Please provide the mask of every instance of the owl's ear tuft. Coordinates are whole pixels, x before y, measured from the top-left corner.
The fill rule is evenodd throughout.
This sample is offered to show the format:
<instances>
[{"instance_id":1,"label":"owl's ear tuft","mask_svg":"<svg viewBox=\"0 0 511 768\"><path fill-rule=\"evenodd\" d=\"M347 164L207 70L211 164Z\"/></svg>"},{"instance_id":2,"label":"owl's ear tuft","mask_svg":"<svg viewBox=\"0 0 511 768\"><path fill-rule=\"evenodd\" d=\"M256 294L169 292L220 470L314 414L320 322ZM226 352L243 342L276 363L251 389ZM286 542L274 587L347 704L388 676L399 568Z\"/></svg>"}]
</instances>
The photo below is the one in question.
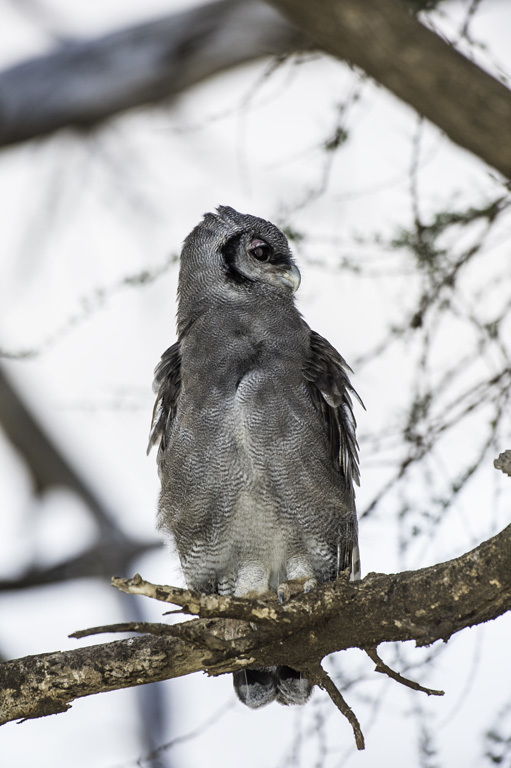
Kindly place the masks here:
<instances>
[{"instance_id":1,"label":"owl's ear tuft","mask_svg":"<svg viewBox=\"0 0 511 768\"><path fill-rule=\"evenodd\" d=\"M239 224L241 216L241 214L230 206L218 206L216 210L219 217L225 221L232 223Z\"/></svg>"}]
</instances>

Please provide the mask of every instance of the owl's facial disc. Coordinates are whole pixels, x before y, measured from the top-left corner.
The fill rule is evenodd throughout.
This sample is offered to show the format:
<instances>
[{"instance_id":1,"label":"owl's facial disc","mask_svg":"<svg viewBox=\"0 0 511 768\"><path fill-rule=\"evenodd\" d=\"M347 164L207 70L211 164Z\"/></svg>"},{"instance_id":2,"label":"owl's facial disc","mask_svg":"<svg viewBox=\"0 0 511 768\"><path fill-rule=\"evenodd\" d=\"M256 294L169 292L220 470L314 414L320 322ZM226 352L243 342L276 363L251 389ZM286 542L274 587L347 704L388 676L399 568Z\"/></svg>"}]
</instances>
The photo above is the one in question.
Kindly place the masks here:
<instances>
[{"instance_id":1,"label":"owl's facial disc","mask_svg":"<svg viewBox=\"0 0 511 768\"><path fill-rule=\"evenodd\" d=\"M293 263L291 253L284 235L267 223L263 222L269 232L258 232L255 228L233 234L224 244L221 248L225 271L229 282L237 291L241 288L252 290L259 286L267 286L276 289L281 293L295 292L300 284L300 273L298 269Z\"/></svg>"},{"instance_id":2,"label":"owl's facial disc","mask_svg":"<svg viewBox=\"0 0 511 768\"><path fill-rule=\"evenodd\" d=\"M300 285L301 277L299 270L294 264L289 264L285 261L277 254L272 246L260 237L256 236L252 238L247 247L247 254L253 259L262 264L268 264L268 268L266 274L270 281L291 289L293 293L297 291Z\"/></svg>"}]
</instances>

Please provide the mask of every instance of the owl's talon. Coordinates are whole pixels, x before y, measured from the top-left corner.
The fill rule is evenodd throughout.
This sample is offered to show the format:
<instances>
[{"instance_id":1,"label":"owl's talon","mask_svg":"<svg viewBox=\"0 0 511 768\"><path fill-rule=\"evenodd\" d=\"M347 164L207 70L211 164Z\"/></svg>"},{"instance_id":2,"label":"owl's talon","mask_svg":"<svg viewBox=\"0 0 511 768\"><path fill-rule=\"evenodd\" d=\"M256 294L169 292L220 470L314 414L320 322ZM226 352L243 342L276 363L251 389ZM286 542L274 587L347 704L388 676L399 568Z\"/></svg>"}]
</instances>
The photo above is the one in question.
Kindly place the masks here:
<instances>
[{"instance_id":1,"label":"owl's talon","mask_svg":"<svg viewBox=\"0 0 511 768\"><path fill-rule=\"evenodd\" d=\"M279 585L277 592L278 597L281 604L282 604L291 597L291 591L289 585L286 583L282 583L284 584Z\"/></svg>"},{"instance_id":2,"label":"owl's talon","mask_svg":"<svg viewBox=\"0 0 511 768\"><path fill-rule=\"evenodd\" d=\"M277 590L277 594L280 602L283 603L296 595L309 592L317 586L317 580L313 577L306 578L296 578L280 584Z\"/></svg>"}]
</instances>

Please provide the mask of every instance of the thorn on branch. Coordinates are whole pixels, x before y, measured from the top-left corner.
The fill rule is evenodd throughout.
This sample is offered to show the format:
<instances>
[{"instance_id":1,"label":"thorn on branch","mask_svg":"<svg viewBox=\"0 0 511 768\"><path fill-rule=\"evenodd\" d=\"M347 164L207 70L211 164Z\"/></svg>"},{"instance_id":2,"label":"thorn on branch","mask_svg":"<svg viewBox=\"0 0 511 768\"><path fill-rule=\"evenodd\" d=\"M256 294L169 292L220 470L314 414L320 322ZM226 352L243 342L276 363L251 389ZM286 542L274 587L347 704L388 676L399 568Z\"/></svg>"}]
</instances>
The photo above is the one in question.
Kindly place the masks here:
<instances>
[{"instance_id":1,"label":"thorn on branch","mask_svg":"<svg viewBox=\"0 0 511 768\"><path fill-rule=\"evenodd\" d=\"M349 722L353 730L356 746L358 750L365 750L365 744L364 737L357 717L325 670L320 665L306 670L307 677L314 683L327 692L330 698L337 708Z\"/></svg>"},{"instance_id":2,"label":"thorn on branch","mask_svg":"<svg viewBox=\"0 0 511 768\"><path fill-rule=\"evenodd\" d=\"M368 657L376 664L375 671L386 675L405 686L417 691L425 692L428 695L443 696L445 691L432 689L425 687L416 682L406 678L385 664L378 654L376 648L364 648L365 651Z\"/></svg>"}]
</instances>

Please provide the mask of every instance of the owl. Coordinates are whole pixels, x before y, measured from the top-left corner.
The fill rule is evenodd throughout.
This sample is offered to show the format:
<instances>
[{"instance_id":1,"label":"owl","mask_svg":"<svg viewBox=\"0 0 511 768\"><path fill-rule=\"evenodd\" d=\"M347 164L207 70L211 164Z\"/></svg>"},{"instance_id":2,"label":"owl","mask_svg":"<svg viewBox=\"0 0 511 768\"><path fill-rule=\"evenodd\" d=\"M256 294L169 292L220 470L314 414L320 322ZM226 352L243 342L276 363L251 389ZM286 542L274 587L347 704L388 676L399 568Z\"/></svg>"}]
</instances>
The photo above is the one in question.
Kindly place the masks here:
<instances>
[{"instance_id":1,"label":"owl","mask_svg":"<svg viewBox=\"0 0 511 768\"><path fill-rule=\"evenodd\" d=\"M158 513L159 527L172 535L188 587L199 592L251 597L275 594L285 600L289 584L307 591L348 569L352 579L361 578L354 490L359 478L357 445L351 395L357 396L349 381L346 362L324 338L310 329L295 306L294 295L301 281L286 237L274 224L223 205L203 218L185 240L181 255L178 292L177 341L163 355L155 371L154 387L156 398L148 448L158 444L157 464L161 485ZM275 700L283 704L304 704L312 691L308 680L299 672L285 666L241 670L234 675L234 686L240 701L255 709Z\"/></svg>"}]
</instances>

